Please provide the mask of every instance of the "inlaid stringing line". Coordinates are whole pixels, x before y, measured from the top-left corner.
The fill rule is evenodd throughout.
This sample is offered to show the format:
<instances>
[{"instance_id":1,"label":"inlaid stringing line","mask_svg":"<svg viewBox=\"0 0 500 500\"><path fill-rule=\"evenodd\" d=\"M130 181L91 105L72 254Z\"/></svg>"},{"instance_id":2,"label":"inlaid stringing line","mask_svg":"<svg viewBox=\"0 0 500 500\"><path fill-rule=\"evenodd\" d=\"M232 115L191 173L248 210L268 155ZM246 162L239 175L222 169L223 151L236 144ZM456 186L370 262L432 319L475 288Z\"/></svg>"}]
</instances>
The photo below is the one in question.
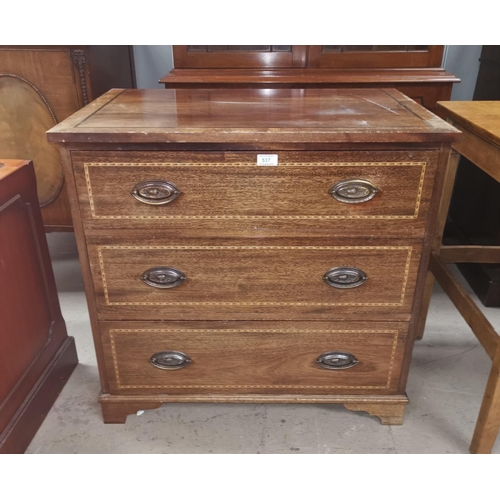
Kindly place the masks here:
<instances>
[{"instance_id":1,"label":"inlaid stringing line","mask_svg":"<svg viewBox=\"0 0 500 500\"><path fill-rule=\"evenodd\" d=\"M119 215L114 216L104 215L96 215L95 207L90 178L89 167L163 167L190 166L185 163L172 162L156 163L129 163L119 162L115 163L103 162L84 162L84 171L92 219L157 220L232 220L326 220L372 219L388 220L395 219L414 219L418 218L425 175L426 162L294 162L282 163L281 166L362 166L421 166L421 173L414 214L410 215L327 215L320 216L316 215L265 216L241 215L160 215L135 216ZM205 167L209 166L222 167L255 166L252 162L236 162L234 163L197 163L196 167Z\"/></svg>"},{"instance_id":2,"label":"inlaid stringing line","mask_svg":"<svg viewBox=\"0 0 500 500\"><path fill-rule=\"evenodd\" d=\"M109 333L112 349L112 355L118 389L161 389L184 388L188 389L207 388L228 388L243 389L262 388L333 389L385 389L390 388L399 332L398 330L306 330L272 329L198 329L194 330L158 329L110 329ZM342 334L347 333L355 335L369 333L373 334L384 333L390 333L394 335L389 366L387 382L385 386L322 386L290 385L121 385L119 378L117 354L116 353L114 337L114 333L145 333L143 332L186 333L239 333L243 332L260 333L321 333Z\"/></svg>"},{"instance_id":3,"label":"inlaid stringing line","mask_svg":"<svg viewBox=\"0 0 500 500\"><path fill-rule=\"evenodd\" d=\"M215 306L231 306L240 305L263 306L279 306L283 305L304 306L375 306L379 307L392 306L403 306L409 274L409 270L411 263L411 259L412 247L403 246L399 247L383 246L378 247L352 246L324 247L307 246L132 246L106 245L98 247L98 254L106 306L124 306L128 305L151 306L155 305L170 306L190 306L194 305ZM403 283L400 301L395 303L368 303L364 302L346 303L338 303L328 302L324 303L298 302L148 302L111 302L109 299L102 249L127 250L230 250L248 249L295 250L393 250L400 251L405 250L408 252L403 277Z\"/></svg>"},{"instance_id":4,"label":"inlaid stringing line","mask_svg":"<svg viewBox=\"0 0 500 500\"><path fill-rule=\"evenodd\" d=\"M98 256L101 274L101 277L103 285L103 289L105 297L105 300L106 304L111 305L110 300L109 302L109 297L107 285L105 272L104 268L104 264L102 252L102 248L105 248L103 247L98 247Z\"/></svg>"},{"instance_id":5,"label":"inlaid stringing line","mask_svg":"<svg viewBox=\"0 0 500 500\"><path fill-rule=\"evenodd\" d=\"M404 276L402 290L401 294L400 305L403 305L404 299L406 293L406 289L409 276L409 269L411 264L411 260L412 248L408 246L408 253L404 272Z\"/></svg>"},{"instance_id":6,"label":"inlaid stringing line","mask_svg":"<svg viewBox=\"0 0 500 500\"><path fill-rule=\"evenodd\" d=\"M118 387L121 387L120 377L119 372L115 342L114 338L110 330L110 340L112 355L114 367L115 374L117 382Z\"/></svg>"},{"instance_id":7,"label":"inlaid stringing line","mask_svg":"<svg viewBox=\"0 0 500 500\"><path fill-rule=\"evenodd\" d=\"M421 198L423 190L424 181L426 168L426 163L423 163L421 173L418 191L415 209L414 216L414 218L417 218L418 216L421 200Z\"/></svg>"}]
</instances>

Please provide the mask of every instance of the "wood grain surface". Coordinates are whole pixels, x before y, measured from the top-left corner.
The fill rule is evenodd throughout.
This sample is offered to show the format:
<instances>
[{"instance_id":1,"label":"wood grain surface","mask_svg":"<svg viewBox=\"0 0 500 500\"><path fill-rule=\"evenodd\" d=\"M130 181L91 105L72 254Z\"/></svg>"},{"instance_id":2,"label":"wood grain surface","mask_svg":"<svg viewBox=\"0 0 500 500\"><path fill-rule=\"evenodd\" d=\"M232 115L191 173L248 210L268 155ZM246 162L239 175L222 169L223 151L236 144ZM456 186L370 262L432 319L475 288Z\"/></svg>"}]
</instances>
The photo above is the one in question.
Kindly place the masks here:
<instances>
[{"instance_id":1,"label":"wood grain surface","mask_svg":"<svg viewBox=\"0 0 500 500\"><path fill-rule=\"evenodd\" d=\"M404 227L405 236L415 228L412 236L422 236L432 191L432 184L439 152L408 151L404 152L375 151L357 152L278 152L278 166L257 166L258 152L213 152L207 153L151 152L73 152L72 157L83 219L88 228L170 226L190 220L212 222L214 227L221 221L232 221L236 224L242 221L262 222L278 221L282 224L292 225L299 221L319 222L330 221L333 228L337 222L357 228L361 234L381 234L374 222L386 227L397 224ZM181 195L166 205L153 205L140 202L130 194L135 185L146 180L169 181L179 188ZM337 182L359 179L372 183L379 192L370 200L360 203L343 203L333 198L329 192Z\"/></svg>"},{"instance_id":2,"label":"wood grain surface","mask_svg":"<svg viewBox=\"0 0 500 500\"><path fill-rule=\"evenodd\" d=\"M176 68L159 80L168 88L184 88L188 84L197 85L198 88L211 85L216 88L232 85L244 85L248 88L255 84L265 85L269 88L291 87L302 88L327 86L329 84L364 84L376 86L380 84L396 87L400 84L427 83L457 83L461 80L441 68L433 69L420 69L416 71L412 69L388 69L366 70L344 69L340 70L321 68L295 69L273 69L269 70L249 69L219 69L215 71L211 69L181 69Z\"/></svg>"},{"instance_id":3,"label":"wood grain surface","mask_svg":"<svg viewBox=\"0 0 500 500\"><path fill-rule=\"evenodd\" d=\"M356 405L353 411L367 411L371 415L380 417L382 423L401 424L405 406L408 404L408 398L404 395L322 395L300 394L179 394L121 395L102 394L99 398L103 414L104 423L125 423L128 415L134 414L140 410L155 409L167 403L214 403L265 404L344 404L349 410L352 405Z\"/></svg>"},{"instance_id":4,"label":"wood grain surface","mask_svg":"<svg viewBox=\"0 0 500 500\"><path fill-rule=\"evenodd\" d=\"M382 69L393 68L416 68L420 69L427 68L440 69L444 49L444 45L410 46L390 46L374 45L368 46L286 45L173 45L174 66L178 69L208 69L217 70L226 69L233 70L257 69L263 73L279 69L283 71L296 69L313 71L317 68L366 70L370 68Z\"/></svg>"},{"instance_id":5,"label":"wood grain surface","mask_svg":"<svg viewBox=\"0 0 500 500\"><path fill-rule=\"evenodd\" d=\"M171 322L167 323L135 322L101 323L107 368L113 394L183 393L292 394L304 391L310 394L357 393L395 394L407 327L406 323L363 323L305 322L253 322ZM181 351L193 360L186 367L176 370L163 370L155 367L148 361L155 353L168 350ZM321 354L333 351L348 352L356 357L359 363L350 368L338 370L324 369L315 362Z\"/></svg>"},{"instance_id":6,"label":"wood grain surface","mask_svg":"<svg viewBox=\"0 0 500 500\"><path fill-rule=\"evenodd\" d=\"M132 319L298 319L305 318L325 319L332 317L351 320L368 316L405 320L409 319L422 246L419 242L396 244L393 240L376 245L367 245L363 239L329 241L328 245L314 244L293 240L283 240L276 246L261 240L258 245L249 245L245 240L198 242L177 240L175 244L159 238L154 245L130 244L124 238L111 245L87 245L100 318L113 319L127 318ZM331 269L345 266L357 268L367 274L368 280L357 288L341 289L328 286L323 280L324 274ZM175 288L161 289L147 285L140 278L146 270L161 266L174 268L184 273L187 281Z\"/></svg>"},{"instance_id":7,"label":"wood grain surface","mask_svg":"<svg viewBox=\"0 0 500 500\"><path fill-rule=\"evenodd\" d=\"M401 423L414 331L420 303L449 146L460 134L451 126L395 90L282 90L269 92L242 90L123 91L115 88L49 132L49 140L61 142L81 257L103 389L101 400L105 422L124 422L128 413L174 401L251 402L337 402L380 416L385 423ZM380 190L369 202L344 205L327 194L334 182L355 178L372 182ZM135 185L146 180L174 182L182 194L165 206L152 206L140 202L130 194ZM360 268L369 278L358 288L331 288L322 280L326 271L345 266ZM171 267L183 272L187 278L179 287L163 289L148 286L141 277L155 267ZM324 370L316 365L316 358L325 351L350 350L361 362L346 370ZM152 367L150 356L163 350L185 351L194 361L185 368L173 372ZM279 154L277 167L256 167L256 154Z\"/></svg>"},{"instance_id":8,"label":"wood grain surface","mask_svg":"<svg viewBox=\"0 0 500 500\"><path fill-rule=\"evenodd\" d=\"M315 143L362 142L438 142L455 140L458 136L455 129L398 91L391 89L287 89L273 90L271 96L264 90L243 89L125 90L113 89L84 109L57 125L48 132L49 142L125 142L140 143L163 142L216 143L249 143L253 144L307 142Z\"/></svg>"},{"instance_id":9,"label":"wood grain surface","mask_svg":"<svg viewBox=\"0 0 500 500\"><path fill-rule=\"evenodd\" d=\"M498 118L500 115L500 101L483 101L461 101L439 102L438 107L455 123L468 129L474 134L499 146L500 146L500 122Z\"/></svg>"}]
</instances>

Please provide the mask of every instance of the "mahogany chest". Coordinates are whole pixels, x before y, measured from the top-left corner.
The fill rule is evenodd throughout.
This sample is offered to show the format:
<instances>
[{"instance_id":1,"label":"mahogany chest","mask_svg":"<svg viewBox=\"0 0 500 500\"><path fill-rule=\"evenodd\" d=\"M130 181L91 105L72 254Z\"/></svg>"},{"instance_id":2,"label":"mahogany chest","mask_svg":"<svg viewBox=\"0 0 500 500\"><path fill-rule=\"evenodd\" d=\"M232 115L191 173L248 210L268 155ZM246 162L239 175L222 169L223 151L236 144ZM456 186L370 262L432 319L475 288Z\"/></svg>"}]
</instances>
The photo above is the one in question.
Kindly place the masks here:
<instances>
[{"instance_id":1,"label":"mahogany chest","mask_svg":"<svg viewBox=\"0 0 500 500\"><path fill-rule=\"evenodd\" d=\"M60 144L92 323L102 385L101 402L105 422L125 422L127 414L173 402L234 402L341 403L353 410L366 410L388 424L401 424L407 399L405 388L442 183L452 141L458 138L458 131L398 91L375 89L251 89L115 90L110 91L48 132L49 140Z\"/></svg>"}]
</instances>

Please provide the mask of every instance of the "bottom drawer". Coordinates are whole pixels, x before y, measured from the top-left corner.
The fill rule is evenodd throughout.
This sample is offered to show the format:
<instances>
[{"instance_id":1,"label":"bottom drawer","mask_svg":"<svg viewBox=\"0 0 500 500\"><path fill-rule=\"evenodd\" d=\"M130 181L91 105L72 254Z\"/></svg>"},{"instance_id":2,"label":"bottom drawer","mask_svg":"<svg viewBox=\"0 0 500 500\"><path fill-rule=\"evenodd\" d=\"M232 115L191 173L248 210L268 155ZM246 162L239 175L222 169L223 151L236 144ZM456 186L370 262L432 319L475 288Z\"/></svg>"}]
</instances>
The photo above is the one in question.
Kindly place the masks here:
<instances>
[{"instance_id":1,"label":"bottom drawer","mask_svg":"<svg viewBox=\"0 0 500 500\"><path fill-rule=\"evenodd\" d=\"M107 373L111 394L357 394L394 394L398 392L398 383L403 361L408 323L322 322L172 322L166 323L144 322L102 322L101 329Z\"/></svg>"}]
</instances>

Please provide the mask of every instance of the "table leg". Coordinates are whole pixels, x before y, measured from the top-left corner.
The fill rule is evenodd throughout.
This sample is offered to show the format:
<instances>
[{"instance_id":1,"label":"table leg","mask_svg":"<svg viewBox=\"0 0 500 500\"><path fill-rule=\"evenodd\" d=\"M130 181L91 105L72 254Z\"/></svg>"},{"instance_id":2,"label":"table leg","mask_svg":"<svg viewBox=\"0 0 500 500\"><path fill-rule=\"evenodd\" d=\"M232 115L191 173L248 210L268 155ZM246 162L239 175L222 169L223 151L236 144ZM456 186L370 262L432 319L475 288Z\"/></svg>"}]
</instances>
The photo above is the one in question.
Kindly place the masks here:
<instances>
[{"instance_id":1,"label":"table leg","mask_svg":"<svg viewBox=\"0 0 500 500\"><path fill-rule=\"evenodd\" d=\"M422 340L424 332L432 293L434 285L435 279L432 273L428 270L424 287L423 297L420 314L418 319L418 323L416 329L416 340Z\"/></svg>"},{"instance_id":2,"label":"table leg","mask_svg":"<svg viewBox=\"0 0 500 500\"><path fill-rule=\"evenodd\" d=\"M452 195L458 163L460 155L454 150L452 150L447 164L445 177L443 185L440 207L438 213L438 218L435 230L435 235L432 247L432 252L438 254L442 243L442 239ZM420 310L419 320L417 325L415 338L419 340L423 338L424 331L430 302L434 283L434 278L432 273L428 272L424 289L423 297Z\"/></svg>"},{"instance_id":3,"label":"table leg","mask_svg":"<svg viewBox=\"0 0 500 500\"><path fill-rule=\"evenodd\" d=\"M495 356L488 380L479 415L472 441L470 448L470 453L486 454L490 453L497 437L500 427L500 348L498 348Z\"/></svg>"}]
</instances>

